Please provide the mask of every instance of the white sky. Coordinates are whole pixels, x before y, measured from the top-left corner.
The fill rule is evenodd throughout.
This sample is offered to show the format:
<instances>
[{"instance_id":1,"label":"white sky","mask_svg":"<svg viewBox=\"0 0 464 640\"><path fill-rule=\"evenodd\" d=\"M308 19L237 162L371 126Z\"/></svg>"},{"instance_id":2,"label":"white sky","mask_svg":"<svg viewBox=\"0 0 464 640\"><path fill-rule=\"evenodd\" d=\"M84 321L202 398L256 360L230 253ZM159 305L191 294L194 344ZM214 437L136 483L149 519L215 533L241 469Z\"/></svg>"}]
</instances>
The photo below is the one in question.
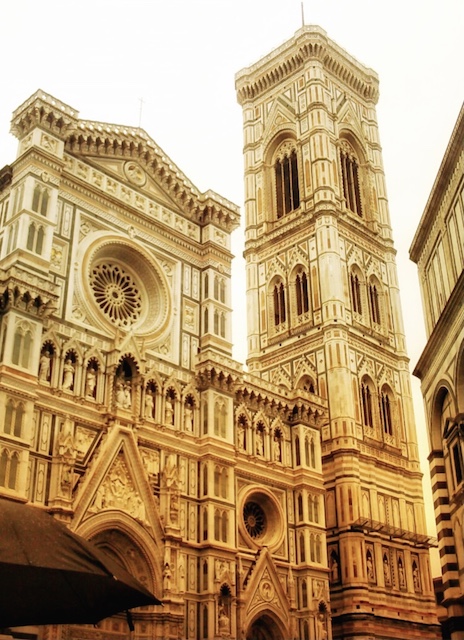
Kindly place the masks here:
<instances>
[{"instance_id":1,"label":"white sky","mask_svg":"<svg viewBox=\"0 0 464 640\"><path fill-rule=\"evenodd\" d=\"M142 97L141 125L200 190L212 189L241 206L243 202L242 131L241 110L235 99L234 75L291 37L301 25L301 0L183 0L11 0L3 6L0 45L2 95L0 103L0 167L15 160L16 140L8 133L12 111L39 88L77 109L81 118L138 127ZM378 116L392 222L394 230L407 339L412 365L416 362L426 342L416 268L408 259L408 250L426 202L463 100L464 0L304 0L305 23L319 25L336 42L364 64L374 69L380 77ZM243 362L246 350L241 312L244 305L243 262L235 260L235 356ZM419 382L414 383L418 429L425 441ZM242 250L242 232L235 232L234 253L240 257Z\"/></svg>"}]
</instances>

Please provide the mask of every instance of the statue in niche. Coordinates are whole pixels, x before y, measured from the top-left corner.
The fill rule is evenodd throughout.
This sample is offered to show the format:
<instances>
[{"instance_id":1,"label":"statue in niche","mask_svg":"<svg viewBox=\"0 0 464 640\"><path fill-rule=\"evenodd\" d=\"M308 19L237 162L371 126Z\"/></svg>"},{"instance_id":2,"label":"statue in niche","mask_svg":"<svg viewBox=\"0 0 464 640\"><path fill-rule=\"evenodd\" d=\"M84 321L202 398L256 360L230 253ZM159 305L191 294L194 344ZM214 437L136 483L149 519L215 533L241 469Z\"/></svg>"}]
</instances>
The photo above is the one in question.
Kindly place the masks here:
<instances>
[{"instance_id":1,"label":"statue in niche","mask_svg":"<svg viewBox=\"0 0 464 640\"><path fill-rule=\"evenodd\" d=\"M65 390L72 390L74 385L74 373L75 371L72 359L71 358L67 358L63 367L63 377L62 388Z\"/></svg>"},{"instance_id":2,"label":"statue in niche","mask_svg":"<svg viewBox=\"0 0 464 640\"><path fill-rule=\"evenodd\" d=\"M193 431L193 412L192 405L188 402L186 402L184 406L184 427L186 431Z\"/></svg>"},{"instance_id":3,"label":"statue in niche","mask_svg":"<svg viewBox=\"0 0 464 640\"><path fill-rule=\"evenodd\" d=\"M219 609L218 616L218 630L221 635L228 633L230 629L230 621L225 608L222 604Z\"/></svg>"},{"instance_id":4,"label":"statue in niche","mask_svg":"<svg viewBox=\"0 0 464 640\"><path fill-rule=\"evenodd\" d=\"M93 366L89 366L87 370L86 377L85 396L88 398L95 398L96 392L96 386L97 372Z\"/></svg>"},{"instance_id":5,"label":"statue in niche","mask_svg":"<svg viewBox=\"0 0 464 640\"><path fill-rule=\"evenodd\" d=\"M124 407L125 399L125 395L124 382L120 379L118 379L116 383L116 404L118 408L122 408Z\"/></svg>"},{"instance_id":6,"label":"statue in niche","mask_svg":"<svg viewBox=\"0 0 464 640\"><path fill-rule=\"evenodd\" d=\"M243 451L245 450L245 429L243 424L239 422L238 427L238 445L240 450Z\"/></svg>"},{"instance_id":7,"label":"statue in niche","mask_svg":"<svg viewBox=\"0 0 464 640\"><path fill-rule=\"evenodd\" d=\"M401 560L401 556L398 560L398 571L399 581L400 587L404 588L406 585L404 568L402 558Z\"/></svg>"},{"instance_id":8,"label":"statue in niche","mask_svg":"<svg viewBox=\"0 0 464 640\"><path fill-rule=\"evenodd\" d=\"M147 391L145 395L145 417L148 418L153 418L154 406L154 401L152 393Z\"/></svg>"},{"instance_id":9,"label":"statue in niche","mask_svg":"<svg viewBox=\"0 0 464 640\"><path fill-rule=\"evenodd\" d=\"M131 393L131 386L130 382L126 382L124 385L124 393L123 408L127 409L131 407L132 402Z\"/></svg>"},{"instance_id":10,"label":"statue in niche","mask_svg":"<svg viewBox=\"0 0 464 640\"><path fill-rule=\"evenodd\" d=\"M323 612L318 612L316 619L316 640L327 640L328 636L326 626L326 621L325 616Z\"/></svg>"},{"instance_id":11,"label":"statue in niche","mask_svg":"<svg viewBox=\"0 0 464 640\"><path fill-rule=\"evenodd\" d=\"M366 559L367 573L369 580L374 580L374 568L373 564L372 555L369 549L366 555Z\"/></svg>"},{"instance_id":12,"label":"statue in niche","mask_svg":"<svg viewBox=\"0 0 464 640\"><path fill-rule=\"evenodd\" d=\"M264 442L263 431L259 428L256 432L256 453L257 455L262 457L264 454Z\"/></svg>"},{"instance_id":13,"label":"statue in niche","mask_svg":"<svg viewBox=\"0 0 464 640\"><path fill-rule=\"evenodd\" d=\"M172 583L172 571L169 563L165 562L164 568L163 571L163 588L166 593L170 592L171 591Z\"/></svg>"},{"instance_id":14,"label":"statue in niche","mask_svg":"<svg viewBox=\"0 0 464 640\"><path fill-rule=\"evenodd\" d=\"M52 355L50 350L46 349L40 358L39 363L39 381L50 381L51 373L51 365Z\"/></svg>"},{"instance_id":15,"label":"statue in niche","mask_svg":"<svg viewBox=\"0 0 464 640\"><path fill-rule=\"evenodd\" d=\"M386 554L384 554L383 559L383 568L385 584L390 586L391 582L391 576L389 564L388 559Z\"/></svg>"},{"instance_id":16,"label":"statue in niche","mask_svg":"<svg viewBox=\"0 0 464 640\"><path fill-rule=\"evenodd\" d=\"M419 570L416 564L414 562L413 565L413 578L414 590L416 591L420 591L420 581Z\"/></svg>"},{"instance_id":17,"label":"statue in niche","mask_svg":"<svg viewBox=\"0 0 464 640\"><path fill-rule=\"evenodd\" d=\"M166 396L165 409L165 423L171 425L175 424L174 423L174 410L172 402L172 398L170 396Z\"/></svg>"},{"instance_id":18,"label":"statue in niche","mask_svg":"<svg viewBox=\"0 0 464 640\"><path fill-rule=\"evenodd\" d=\"M274 459L277 463L281 461L281 443L279 438L277 434L273 441L273 447Z\"/></svg>"},{"instance_id":19,"label":"statue in niche","mask_svg":"<svg viewBox=\"0 0 464 640\"><path fill-rule=\"evenodd\" d=\"M339 567L336 555L332 554L331 556L330 569L331 582L336 583L334 582L338 582L339 578Z\"/></svg>"}]
</instances>

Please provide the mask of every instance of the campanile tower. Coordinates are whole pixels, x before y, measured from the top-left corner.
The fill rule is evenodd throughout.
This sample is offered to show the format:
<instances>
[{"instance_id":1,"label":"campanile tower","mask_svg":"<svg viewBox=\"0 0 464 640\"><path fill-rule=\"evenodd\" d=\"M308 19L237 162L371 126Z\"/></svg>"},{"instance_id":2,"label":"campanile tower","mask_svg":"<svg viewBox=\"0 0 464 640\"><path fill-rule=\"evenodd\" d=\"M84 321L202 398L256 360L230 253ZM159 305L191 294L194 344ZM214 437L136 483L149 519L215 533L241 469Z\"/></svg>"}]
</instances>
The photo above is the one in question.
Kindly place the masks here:
<instances>
[{"instance_id":1,"label":"campanile tower","mask_svg":"<svg viewBox=\"0 0 464 640\"><path fill-rule=\"evenodd\" d=\"M334 638L378 639L438 637L426 531L419 460L397 274L376 115L378 76L329 39L320 27L304 26L287 42L236 76L237 98L243 110L248 331L248 368L254 374L285 389L303 388L328 400L331 418L322 428L322 464L325 488L328 568L331 588L332 633Z\"/></svg>"}]
</instances>

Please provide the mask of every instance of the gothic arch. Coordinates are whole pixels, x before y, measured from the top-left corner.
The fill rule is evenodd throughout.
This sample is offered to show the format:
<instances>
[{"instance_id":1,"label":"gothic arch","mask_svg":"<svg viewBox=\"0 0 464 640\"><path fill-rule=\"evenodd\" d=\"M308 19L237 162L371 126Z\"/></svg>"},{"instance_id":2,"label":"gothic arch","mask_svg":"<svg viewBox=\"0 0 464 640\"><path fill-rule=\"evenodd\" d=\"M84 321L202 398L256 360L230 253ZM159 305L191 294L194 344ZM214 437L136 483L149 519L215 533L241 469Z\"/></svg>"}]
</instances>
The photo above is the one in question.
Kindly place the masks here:
<instances>
[{"instance_id":1,"label":"gothic arch","mask_svg":"<svg viewBox=\"0 0 464 640\"><path fill-rule=\"evenodd\" d=\"M449 419L456 415L456 400L454 392L448 381L442 379L438 383L431 402L429 422L430 442L432 451L443 450L444 431L445 427L444 420L444 408L445 402L450 402L449 413Z\"/></svg>"},{"instance_id":2,"label":"gothic arch","mask_svg":"<svg viewBox=\"0 0 464 640\"><path fill-rule=\"evenodd\" d=\"M255 613L255 614L247 624L246 640L285 640L290 637L289 630L277 613L270 609L264 608Z\"/></svg>"},{"instance_id":3,"label":"gothic arch","mask_svg":"<svg viewBox=\"0 0 464 640\"><path fill-rule=\"evenodd\" d=\"M152 592L161 595L162 585L162 569L163 557L161 547L161 541L154 541L145 528L127 514L115 511L111 512L107 511L90 516L76 529L76 533L91 541L106 552L115 557L120 563Z\"/></svg>"},{"instance_id":4,"label":"gothic arch","mask_svg":"<svg viewBox=\"0 0 464 640\"><path fill-rule=\"evenodd\" d=\"M455 381L456 397L457 409L460 413L464 412L464 339L460 346L460 347L456 363Z\"/></svg>"}]
</instances>

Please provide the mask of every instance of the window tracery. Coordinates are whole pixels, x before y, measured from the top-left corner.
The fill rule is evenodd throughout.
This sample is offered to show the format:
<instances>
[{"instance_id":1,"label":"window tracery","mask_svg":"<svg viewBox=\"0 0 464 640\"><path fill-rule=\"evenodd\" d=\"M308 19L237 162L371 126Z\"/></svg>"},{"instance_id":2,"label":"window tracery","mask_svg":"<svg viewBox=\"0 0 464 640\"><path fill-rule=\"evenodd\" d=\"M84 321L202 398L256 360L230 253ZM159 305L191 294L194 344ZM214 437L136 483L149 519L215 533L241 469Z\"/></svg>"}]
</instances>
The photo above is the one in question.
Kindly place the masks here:
<instances>
[{"instance_id":1,"label":"window tracery","mask_svg":"<svg viewBox=\"0 0 464 640\"><path fill-rule=\"evenodd\" d=\"M19 463L19 455L17 451L12 452L5 448L2 451L0 455L0 487L3 487L14 490L16 489L17 480Z\"/></svg>"},{"instance_id":2,"label":"window tracery","mask_svg":"<svg viewBox=\"0 0 464 640\"><path fill-rule=\"evenodd\" d=\"M340 158L342 178L343 194L346 206L349 210L361 217L363 216L361 194L359 165L359 161L354 150L347 140L342 139L340 143Z\"/></svg>"},{"instance_id":3,"label":"window tracery","mask_svg":"<svg viewBox=\"0 0 464 640\"><path fill-rule=\"evenodd\" d=\"M276 210L277 218L280 218L288 213L297 209L300 205L299 181L297 152L292 142L286 142L280 147L274 163L275 192L276 196Z\"/></svg>"}]
</instances>

